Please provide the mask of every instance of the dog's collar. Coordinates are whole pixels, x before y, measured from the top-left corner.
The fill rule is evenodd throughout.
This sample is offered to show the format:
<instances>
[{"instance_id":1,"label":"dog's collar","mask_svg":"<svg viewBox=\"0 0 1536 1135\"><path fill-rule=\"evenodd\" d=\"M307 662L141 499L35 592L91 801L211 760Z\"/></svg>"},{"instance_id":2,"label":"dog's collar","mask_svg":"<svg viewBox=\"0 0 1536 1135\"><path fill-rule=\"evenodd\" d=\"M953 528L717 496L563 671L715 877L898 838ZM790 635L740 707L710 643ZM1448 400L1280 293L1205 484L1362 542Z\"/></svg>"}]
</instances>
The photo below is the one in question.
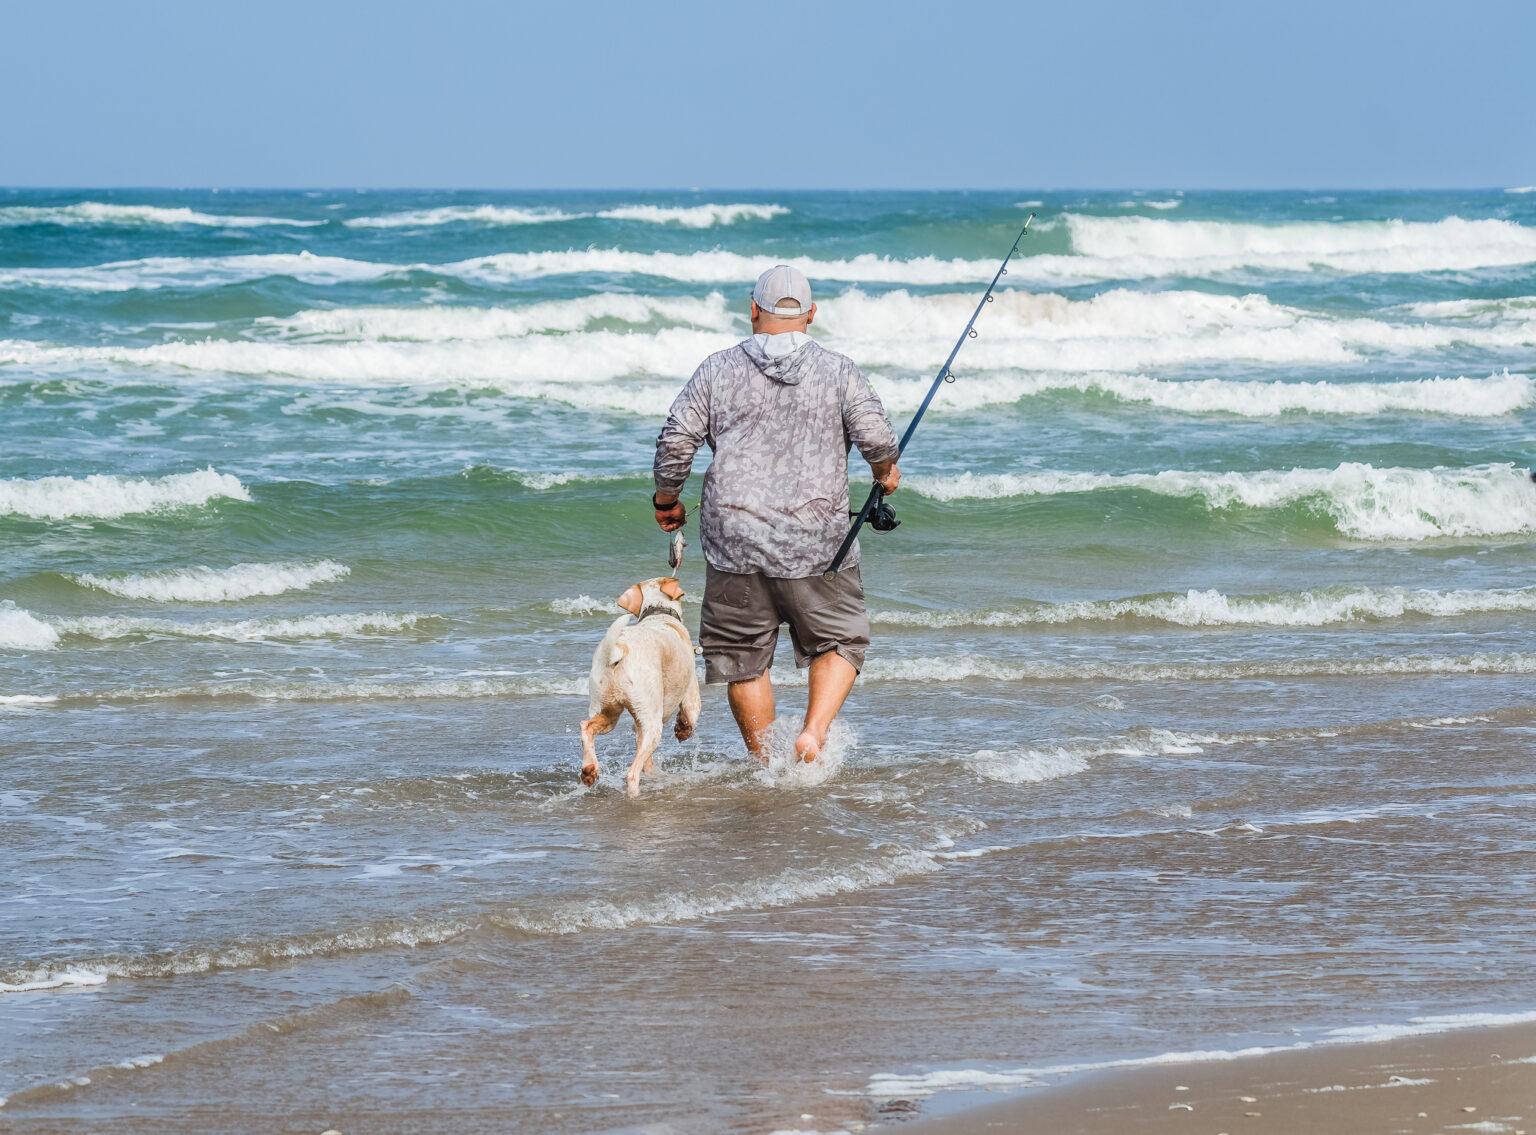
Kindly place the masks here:
<instances>
[{"instance_id":1,"label":"dog's collar","mask_svg":"<svg viewBox=\"0 0 1536 1135\"><path fill-rule=\"evenodd\" d=\"M680 616L670 608L656 605L653 605L644 607L638 616L637 621L643 621L648 618L653 616L660 615L668 616L681 621Z\"/></svg>"}]
</instances>

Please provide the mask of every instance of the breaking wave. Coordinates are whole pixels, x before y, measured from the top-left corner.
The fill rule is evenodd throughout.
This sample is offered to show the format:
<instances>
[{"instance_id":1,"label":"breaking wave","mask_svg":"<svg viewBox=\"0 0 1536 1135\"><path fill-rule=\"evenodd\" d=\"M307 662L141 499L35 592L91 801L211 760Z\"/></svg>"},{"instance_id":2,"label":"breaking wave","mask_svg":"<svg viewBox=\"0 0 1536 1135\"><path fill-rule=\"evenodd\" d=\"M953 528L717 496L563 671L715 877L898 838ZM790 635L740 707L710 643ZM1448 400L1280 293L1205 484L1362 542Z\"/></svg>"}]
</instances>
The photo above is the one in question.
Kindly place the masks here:
<instances>
[{"instance_id":1,"label":"breaking wave","mask_svg":"<svg viewBox=\"0 0 1536 1135\"><path fill-rule=\"evenodd\" d=\"M598 212L597 216L605 219L628 220L659 224L674 224L687 228L700 229L732 224L745 220L766 220L790 213L788 208L774 204L735 203L722 205L712 204L683 207L668 207L643 204L618 207Z\"/></svg>"},{"instance_id":2,"label":"breaking wave","mask_svg":"<svg viewBox=\"0 0 1536 1135\"><path fill-rule=\"evenodd\" d=\"M1229 596L1215 590L1193 590L1180 594L1110 600L1076 601L1002 610L874 611L870 621L883 625L934 628L977 627L1010 627L1142 619L1189 627L1224 626L1316 626L1414 616L1451 617L1489 613L1536 611L1536 589L1435 591L1398 588L1338 587L1258 596Z\"/></svg>"},{"instance_id":3,"label":"breaking wave","mask_svg":"<svg viewBox=\"0 0 1536 1135\"><path fill-rule=\"evenodd\" d=\"M1078 663L1008 662L976 655L871 660L861 674L861 681L949 682L976 679L1011 682L1030 681L1066 681L1103 679L1119 681L1222 681L1282 677L1353 677L1448 674L1499 674L1518 675L1536 673L1536 654L1510 652L1454 656L1400 655L1385 657L1286 659L1220 662L1207 664L1082 662ZM782 684L795 684L795 679L785 672ZM780 671L774 670L775 682L781 681Z\"/></svg>"},{"instance_id":4,"label":"breaking wave","mask_svg":"<svg viewBox=\"0 0 1536 1135\"><path fill-rule=\"evenodd\" d=\"M29 627L23 625L13 637L8 630L9 609L0 605L0 647L27 649L54 649L67 636L106 642L125 638L172 637L240 642L381 635L411 630L430 616L418 613L359 613L187 622L166 619L126 616L93 616L41 619L24 611L18 612L52 635L47 642L35 633L27 646Z\"/></svg>"},{"instance_id":5,"label":"breaking wave","mask_svg":"<svg viewBox=\"0 0 1536 1135\"><path fill-rule=\"evenodd\" d=\"M39 519L111 519L133 514L144 514L205 505L218 498L251 501L249 493L236 477L207 468L196 472L148 478L96 474L80 478L57 476L28 479L0 480L0 513Z\"/></svg>"},{"instance_id":6,"label":"breaking wave","mask_svg":"<svg viewBox=\"0 0 1536 1135\"><path fill-rule=\"evenodd\" d=\"M268 253L215 257L159 257L82 267L7 268L0 271L0 286L30 286L102 291L214 286L253 281L271 277L288 277L318 285L375 280L414 271L498 284L523 279L577 274L644 275L697 283L748 284L777 261L717 249L690 253L644 252L589 248L558 251L503 253L445 264L405 265L300 253ZM996 267L990 262L924 257L906 260L864 253L849 259L796 261L813 279L925 284L985 283Z\"/></svg>"},{"instance_id":7,"label":"breaking wave","mask_svg":"<svg viewBox=\"0 0 1536 1135\"><path fill-rule=\"evenodd\" d=\"M243 563L224 568L200 566L145 573L110 575L83 573L64 577L79 585L124 598L162 602L225 602L302 590L346 577L351 571L346 565L328 559L313 562Z\"/></svg>"},{"instance_id":8,"label":"breaking wave","mask_svg":"<svg viewBox=\"0 0 1536 1135\"><path fill-rule=\"evenodd\" d=\"M1325 270L1348 274L1463 271L1536 262L1536 230L1507 220L1467 220L1455 216L1432 222L1383 221L1259 223L1175 220L1144 217L1103 217L1069 214L1065 219L1075 255L1030 255L1019 260L1019 271L1038 280L1151 278L1171 276L1210 277L1248 270L1289 273Z\"/></svg>"},{"instance_id":9,"label":"breaking wave","mask_svg":"<svg viewBox=\"0 0 1536 1135\"><path fill-rule=\"evenodd\" d=\"M0 207L0 226L16 226L49 224L74 226L91 225L143 226L156 225L173 226L190 225L205 227L264 227L269 226L314 227L328 223L323 220L305 220L233 214L209 214L182 207L118 204L87 201L63 206L18 206Z\"/></svg>"},{"instance_id":10,"label":"breaking wave","mask_svg":"<svg viewBox=\"0 0 1536 1135\"><path fill-rule=\"evenodd\" d=\"M1224 739L1184 734L1158 729L1145 731L1139 736L1128 736L1108 741L1003 751L986 750L978 751L964 761L965 767L983 779L1010 784L1032 784L1075 775L1089 770L1091 761L1112 756L1137 757L1200 753L1201 745Z\"/></svg>"},{"instance_id":11,"label":"breaking wave","mask_svg":"<svg viewBox=\"0 0 1536 1135\"><path fill-rule=\"evenodd\" d=\"M553 208L526 208L481 204L446 206L371 216L351 218L343 222L346 227L370 228L429 227L456 223L477 224L489 226L516 226L542 224L573 219L581 214L573 214Z\"/></svg>"},{"instance_id":12,"label":"breaking wave","mask_svg":"<svg viewBox=\"0 0 1536 1135\"><path fill-rule=\"evenodd\" d=\"M1486 537L1536 533L1536 498L1527 471L1506 463L1451 469L1376 468L1364 463L1345 463L1334 469L1267 470L1250 473L1167 471L1151 474L1111 474L1048 472L912 477L906 482L915 492L941 501L1016 498L1129 490L1196 500L1209 510L1302 508L1329 519L1341 534L1365 540L1419 540L1440 537Z\"/></svg>"},{"instance_id":13,"label":"breaking wave","mask_svg":"<svg viewBox=\"0 0 1536 1135\"><path fill-rule=\"evenodd\" d=\"M594 212L572 213L553 208L524 208L486 204L448 206L351 219L344 222L348 227L371 228L427 227L451 224L477 224L490 227L534 225L591 218L632 221L697 229L733 224L743 220L763 220L790 213L787 208L773 204L733 203L675 207L640 204L621 206Z\"/></svg>"},{"instance_id":14,"label":"breaking wave","mask_svg":"<svg viewBox=\"0 0 1536 1135\"><path fill-rule=\"evenodd\" d=\"M290 340L453 342L513 338L540 333L585 331L607 322L639 327L663 322L726 332L738 326L744 336L747 328L744 317L734 319L722 294L715 292L703 298L653 296L608 292L574 299L542 301L521 306L488 308L442 305L419 307L359 307L304 310L288 317L264 317L255 321L258 331Z\"/></svg>"},{"instance_id":15,"label":"breaking wave","mask_svg":"<svg viewBox=\"0 0 1536 1135\"><path fill-rule=\"evenodd\" d=\"M55 628L15 605L11 600L0 601L0 649L15 650L45 650L54 648L58 644L59 636Z\"/></svg>"}]
</instances>

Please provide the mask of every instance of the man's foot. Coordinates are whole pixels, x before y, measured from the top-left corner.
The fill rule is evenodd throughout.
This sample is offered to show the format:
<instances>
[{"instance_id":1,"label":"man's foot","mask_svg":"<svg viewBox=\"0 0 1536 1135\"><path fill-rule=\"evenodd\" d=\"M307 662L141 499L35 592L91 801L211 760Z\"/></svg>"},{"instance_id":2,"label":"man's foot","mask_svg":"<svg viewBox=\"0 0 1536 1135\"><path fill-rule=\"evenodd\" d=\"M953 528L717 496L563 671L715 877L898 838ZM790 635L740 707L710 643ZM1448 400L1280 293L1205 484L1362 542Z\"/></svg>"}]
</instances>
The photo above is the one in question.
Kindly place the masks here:
<instances>
[{"instance_id":1,"label":"man's foot","mask_svg":"<svg viewBox=\"0 0 1536 1135\"><path fill-rule=\"evenodd\" d=\"M806 731L800 734L795 743L795 753L798 760L805 763L815 763L819 758L820 742L812 732Z\"/></svg>"}]
</instances>

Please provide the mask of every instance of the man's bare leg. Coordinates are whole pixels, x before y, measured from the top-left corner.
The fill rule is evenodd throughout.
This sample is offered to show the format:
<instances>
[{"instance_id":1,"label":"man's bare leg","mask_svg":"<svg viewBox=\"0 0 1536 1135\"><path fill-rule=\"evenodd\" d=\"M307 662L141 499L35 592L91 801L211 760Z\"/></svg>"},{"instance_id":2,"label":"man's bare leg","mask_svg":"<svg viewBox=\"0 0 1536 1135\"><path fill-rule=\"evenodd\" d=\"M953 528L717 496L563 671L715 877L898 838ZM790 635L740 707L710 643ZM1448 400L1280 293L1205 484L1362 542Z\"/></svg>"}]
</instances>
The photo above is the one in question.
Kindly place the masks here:
<instances>
[{"instance_id":1,"label":"man's bare leg","mask_svg":"<svg viewBox=\"0 0 1536 1135\"><path fill-rule=\"evenodd\" d=\"M800 761L811 762L817 760L831 724L850 693L858 672L851 663L833 650L813 658L809 670L809 696L803 731L795 741L795 752Z\"/></svg>"},{"instance_id":2,"label":"man's bare leg","mask_svg":"<svg viewBox=\"0 0 1536 1135\"><path fill-rule=\"evenodd\" d=\"M762 762L767 762L766 743L769 729L775 720L775 703L773 690L768 673L759 677L729 684L727 692L729 704L746 746L753 757Z\"/></svg>"}]
</instances>

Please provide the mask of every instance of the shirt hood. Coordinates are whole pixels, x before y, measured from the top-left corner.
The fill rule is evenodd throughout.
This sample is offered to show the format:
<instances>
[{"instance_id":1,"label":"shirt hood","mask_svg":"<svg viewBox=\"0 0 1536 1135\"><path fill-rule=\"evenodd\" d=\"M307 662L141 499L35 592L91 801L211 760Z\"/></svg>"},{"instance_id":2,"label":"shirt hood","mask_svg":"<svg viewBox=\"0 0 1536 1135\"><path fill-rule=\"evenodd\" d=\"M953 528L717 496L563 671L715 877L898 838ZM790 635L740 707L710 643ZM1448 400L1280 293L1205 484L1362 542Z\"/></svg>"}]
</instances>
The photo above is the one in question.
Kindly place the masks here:
<instances>
[{"instance_id":1,"label":"shirt hood","mask_svg":"<svg viewBox=\"0 0 1536 1135\"><path fill-rule=\"evenodd\" d=\"M762 373L773 381L786 385L795 385L800 382L816 352L814 340L802 332L787 332L774 335L760 333L752 336L742 342L741 346L745 354Z\"/></svg>"}]
</instances>

